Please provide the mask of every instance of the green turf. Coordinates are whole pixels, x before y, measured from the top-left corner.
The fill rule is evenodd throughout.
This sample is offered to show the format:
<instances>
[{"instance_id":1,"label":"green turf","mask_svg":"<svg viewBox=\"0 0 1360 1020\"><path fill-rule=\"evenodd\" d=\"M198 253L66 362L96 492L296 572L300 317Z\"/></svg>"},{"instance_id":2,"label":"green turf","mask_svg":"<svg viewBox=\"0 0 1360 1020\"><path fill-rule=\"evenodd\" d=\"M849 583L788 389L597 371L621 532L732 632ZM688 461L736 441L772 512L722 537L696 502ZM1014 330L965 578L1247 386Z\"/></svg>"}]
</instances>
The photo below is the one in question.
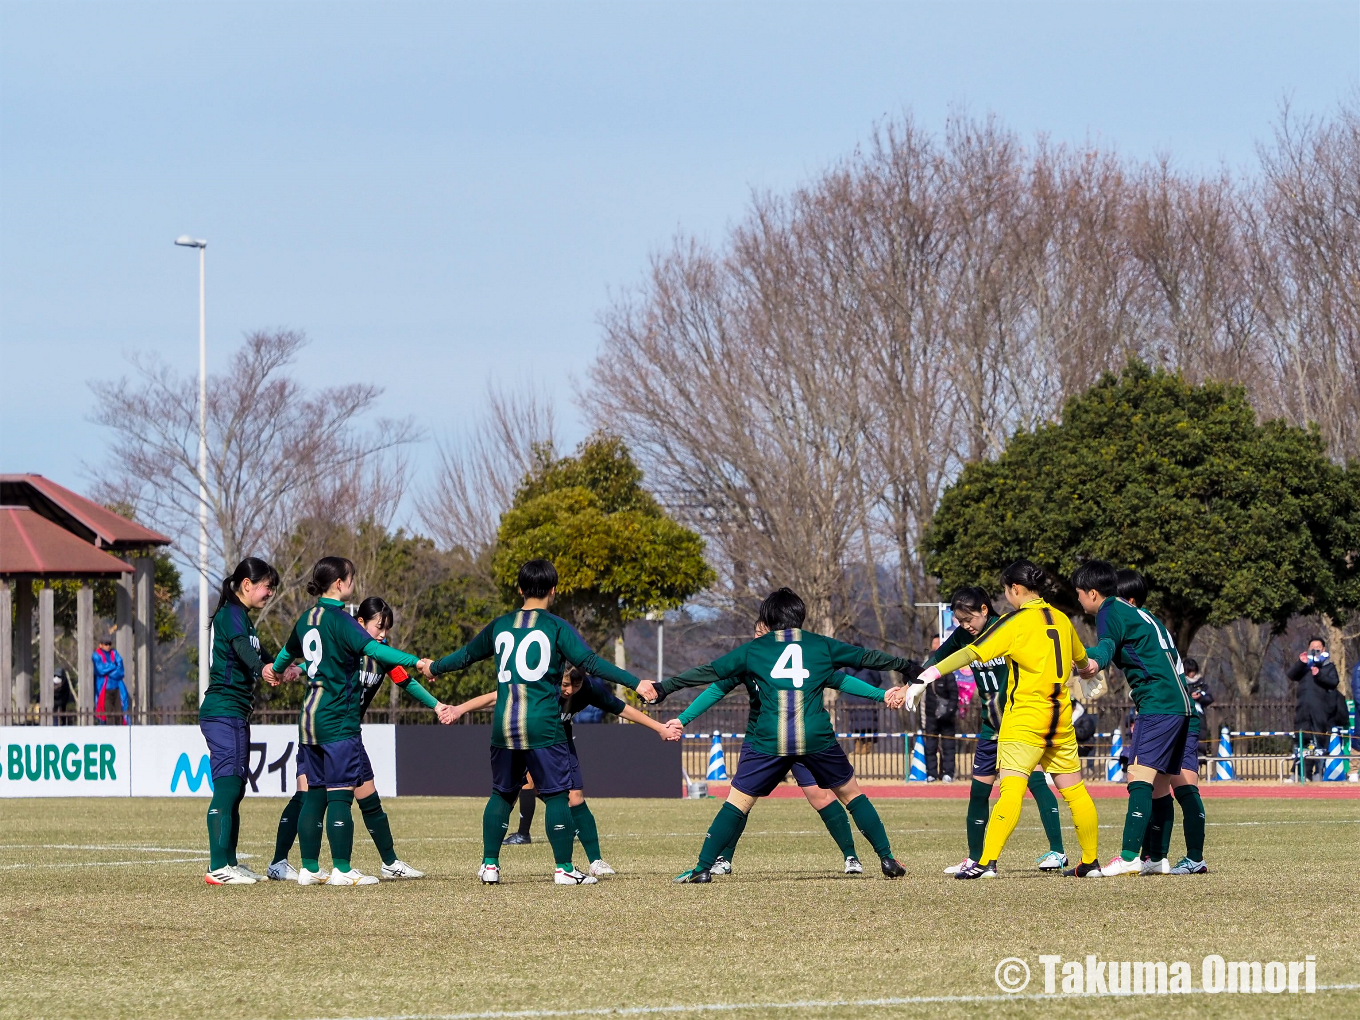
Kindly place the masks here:
<instances>
[{"instance_id":1,"label":"green turf","mask_svg":"<svg viewBox=\"0 0 1360 1020\"><path fill-rule=\"evenodd\" d=\"M963 800L885 800L878 803L909 877L888 883L859 836L868 875L848 878L818 817L799 799L759 804L741 845L735 874L706 886L674 886L669 879L692 863L717 802L593 800L606 856L620 874L590 889L551 886L551 855L536 818L534 846L504 849L502 888L479 885L480 801L406 798L386 801L399 853L431 877L365 889L302 888L289 884L209 889L202 883L203 853L205 802L183 800L36 800L0 802L0 1015L31 1017L384 1017L505 1011L748 1003L748 1009L661 1013L680 1017L1084 1017L1360 1016L1360 990L1332 990L1314 996L1256 995L953 1002L775 1008L779 1003L999 995L992 973L1004 956L1026 957L1036 976L1026 995L1042 990L1038 954L1123 960L1189 960L1197 987L1202 956L1287 961L1314 952L1321 986L1360 982L1355 906L1360 897L1354 849L1360 832L1360 801L1209 801L1208 876L1075 881L1039 874L1031 863L1046 847L1029 803L995 882L955 882L939 871L963 856ZM243 850L263 873L282 801L250 798L243 805ZM1103 857L1117 850L1122 801L1100 801ZM356 867L375 873L380 863L362 827L356 834ZM1184 847L1178 827L1172 857Z\"/></svg>"}]
</instances>

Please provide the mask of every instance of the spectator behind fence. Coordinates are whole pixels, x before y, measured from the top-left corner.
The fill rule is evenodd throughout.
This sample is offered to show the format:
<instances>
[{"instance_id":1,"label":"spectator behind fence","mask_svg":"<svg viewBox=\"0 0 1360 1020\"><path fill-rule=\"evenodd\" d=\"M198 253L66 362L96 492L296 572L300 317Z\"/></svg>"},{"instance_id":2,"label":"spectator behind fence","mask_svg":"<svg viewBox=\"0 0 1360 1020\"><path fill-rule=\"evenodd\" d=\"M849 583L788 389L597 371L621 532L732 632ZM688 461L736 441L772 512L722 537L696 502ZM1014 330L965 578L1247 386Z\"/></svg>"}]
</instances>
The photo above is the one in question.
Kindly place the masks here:
<instances>
[{"instance_id":1,"label":"spectator behind fence","mask_svg":"<svg viewBox=\"0 0 1360 1020\"><path fill-rule=\"evenodd\" d=\"M68 672L65 667L58 667L55 671L51 681L53 685L53 708L55 713L65 713L70 712L74 697ZM57 725L70 725L72 720L58 715L55 721Z\"/></svg>"},{"instance_id":2,"label":"spectator behind fence","mask_svg":"<svg viewBox=\"0 0 1360 1020\"><path fill-rule=\"evenodd\" d=\"M1207 708L1213 703L1214 699L1201 672L1197 660L1187 657L1183 662L1187 687L1200 719L1199 759L1204 760L1206 746L1216 746L1216 738L1210 724Z\"/></svg>"},{"instance_id":3,"label":"spectator behind fence","mask_svg":"<svg viewBox=\"0 0 1360 1020\"><path fill-rule=\"evenodd\" d=\"M1327 734L1331 726L1336 725L1336 701L1338 696L1339 676L1321 637L1315 636L1309 639L1307 650L1299 655L1299 663L1292 664L1286 672L1287 678L1297 685L1294 724L1300 735L1299 742L1305 748L1311 745L1325 753L1327 748ZM1309 756L1301 767L1301 775L1305 780L1323 767L1321 758Z\"/></svg>"},{"instance_id":4,"label":"spectator behind fence","mask_svg":"<svg viewBox=\"0 0 1360 1020\"><path fill-rule=\"evenodd\" d=\"M1078 753L1080 758L1085 759L1094 757L1094 741L1098 725L1098 717L1096 713L1088 709L1080 702L1074 701L1072 715L1074 731L1078 744Z\"/></svg>"},{"instance_id":5,"label":"spectator behind fence","mask_svg":"<svg viewBox=\"0 0 1360 1020\"><path fill-rule=\"evenodd\" d=\"M123 725L128 724L127 712L129 705L128 692L124 681L125 671L122 657L113 647L112 635L107 635L100 639L99 645L92 654L97 698L96 720L100 724L107 724L105 701L108 696L117 696L121 701Z\"/></svg>"},{"instance_id":6,"label":"spectator behind fence","mask_svg":"<svg viewBox=\"0 0 1360 1020\"><path fill-rule=\"evenodd\" d=\"M939 780L952 783L956 759L956 726L958 710L958 689L955 676L952 672L944 675L926 687L924 703L925 720L924 724L927 782ZM930 645L933 652L939 648L940 639L935 637Z\"/></svg>"}]
</instances>

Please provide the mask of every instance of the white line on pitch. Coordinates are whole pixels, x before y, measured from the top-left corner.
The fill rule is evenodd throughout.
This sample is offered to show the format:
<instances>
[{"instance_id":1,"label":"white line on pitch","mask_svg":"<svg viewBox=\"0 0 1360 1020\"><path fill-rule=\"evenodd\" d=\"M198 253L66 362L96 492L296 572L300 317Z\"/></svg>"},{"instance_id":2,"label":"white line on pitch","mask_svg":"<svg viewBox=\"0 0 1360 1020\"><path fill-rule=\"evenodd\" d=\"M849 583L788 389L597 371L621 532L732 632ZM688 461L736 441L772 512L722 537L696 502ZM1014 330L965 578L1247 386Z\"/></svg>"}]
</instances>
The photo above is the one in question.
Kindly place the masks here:
<instances>
[{"instance_id":1,"label":"white line on pitch","mask_svg":"<svg viewBox=\"0 0 1360 1020\"><path fill-rule=\"evenodd\" d=\"M27 845L8 845L0 844L0 850L28 850L32 849L97 851L110 850L165 853L200 853L199 848L172 848L127 844L83 845L57 844Z\"/></svg>"},{"instance_id":2,"label":"white line on pitch","mask_svg":"<svg viewBox=\"0 0 1360 1020\"><path fill-rule=\"evenodd\" d=\"M915 996L852 1000L813 1000L782 1002L714 1003L684 1005L586 1008L576 1009L469 1012L448 1014L424 1013L361 1017L331 1018L331 1020L513 1020L517 1018L541 1018L587 1016L620 1016L766 1010L793 1010L856 1008L930 1004L1017 1002L1088 999L1113 997L1129 998L1119 993L1082 995L1040 994L1007 994L939 996ZM1318 985L1318 992L1358 990L1360 984ZM1188 994L1206 994L1197 989Z\"/></svg>"},{"instance_id":3,"label":"white line on pitch","mask_svg":"<svg viewBox=\"0 0 1360 1020\"><path fill-rule=\"evenodd\" d=\"M188 858L162 858L140 861L109 861L87 862L51 863L38 863L34 862L4 865L0 865L0 871L22 869L60 869L69 868L123 866L172 864L209 861L209 856Z\"/></svg>"}]
</instances>

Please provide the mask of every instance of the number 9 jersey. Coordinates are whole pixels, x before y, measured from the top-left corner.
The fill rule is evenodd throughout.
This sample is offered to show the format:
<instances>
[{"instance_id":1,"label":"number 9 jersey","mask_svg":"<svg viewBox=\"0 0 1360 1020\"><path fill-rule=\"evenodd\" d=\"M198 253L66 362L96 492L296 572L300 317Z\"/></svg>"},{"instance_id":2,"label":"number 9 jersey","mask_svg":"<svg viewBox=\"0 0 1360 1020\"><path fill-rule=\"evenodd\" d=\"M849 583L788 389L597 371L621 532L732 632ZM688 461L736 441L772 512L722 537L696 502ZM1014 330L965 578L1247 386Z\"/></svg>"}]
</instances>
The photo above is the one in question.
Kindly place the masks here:
<instances>
[{"instance_id":1,"label":"number 9 jersey","mask_svg":"<svg viewBox=\"0 0 1360 1020\"><path fill-rule=\"evenodd\" d=\"M464 647L432 663L431 672L436 675L463 669L479 661L495 657L499 694L495 705L492 727L492 746L513 749L538 749L566 742L567 736L561 719L560 686L566 662L581 667L586 673L636 690L639 678L597 657L566 621L544 610L522 610L497 617Z\"/></svg>"}]
</instances>

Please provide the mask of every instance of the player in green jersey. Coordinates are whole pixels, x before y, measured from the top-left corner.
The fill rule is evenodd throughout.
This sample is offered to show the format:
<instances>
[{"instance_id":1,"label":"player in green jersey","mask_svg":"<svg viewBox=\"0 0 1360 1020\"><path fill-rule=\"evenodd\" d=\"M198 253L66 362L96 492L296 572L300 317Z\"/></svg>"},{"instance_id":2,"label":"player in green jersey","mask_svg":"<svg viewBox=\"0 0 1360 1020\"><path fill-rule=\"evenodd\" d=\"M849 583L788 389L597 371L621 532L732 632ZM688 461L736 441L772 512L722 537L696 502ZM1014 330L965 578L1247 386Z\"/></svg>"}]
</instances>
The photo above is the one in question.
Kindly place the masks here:
<instances>
[{"instance_id":1,"label":"player in green jersey","mask_svg":"<svg viewBox=\"0 0 1360 1020\"><path fill-rule=\"evenodd\" d=\"M561 684L560 713L570 752L571 787L568 792L568 801L576 838L580 841L590 862L589 875L599 877L616 874L614 869L602 858L596 821L586 801L583 778L572 730L575 715L588 707L595 707L608 714L616 715L628 722L644 726L658 733L663 740L678 740L679 736L616 696L608 686L596 678L587 675L581 667L572 665L563 672ZM450 722L469 712L483 711L494 707L501 692L499 688L449 709Z\"/></svg>"},{"instance_id":2,"label":"player in green jersey","mask_svg":"<svg viewBox=\"0 0 1360 1020\"><path fill-rule=\"evenodd\" d=\"M982 854L990 808L989 800L997 777L997 735L1001 722L1009 673L1006 656L1000 656L985 663L974 661L970 665L980 696L981 729L975 750L966 826L968 856L962 863L945 868L945 874L953 875L974 865ZM963 587L953 593L950 604L958 626L925 661L924 666L929 667L962 649L1000 619L993 609L991 598L982 587ZM1057 801L1042 770L1034 770L1028 780L1028 788L1037 805L1051 849L1036 861L1039 869L1060 871L1067 865Z\"/></svg>"},{"instance_id":3,"label":"player in green jersey","mask_svg":"<svg viewBox=\"0 0 1360 1020\"><path fill-rule=\"evenodd\" d=\"M547 611L556 595L557 571L548 560L531 560L521 566L517 580L523 608L494 619L469 644L425 667L427 677L464 669L476 662L495 657L499 684L492 725L492 792L483 815L484 856L478 874L484 884L497 884L500 879L499 854L513 802L529 773L545 809L545 825L556 862L554 883L564 885L595 884L596 877L578 871L571 860L575 834L568 794L572 787L571 748L561 718L561 680L566 663L582 667L586 673L639 691L650 700L656 696L651 684L597 657L567 622Z\"/></svg>"},{"instance_id":4,"label":"player in green jersey","mask_svg":"<svg viewBox=\"0 0 1360 1020\"><path fill-rule=\"evenodd\" d=\"M756 800L771 793L796 762L805 766L819 785L833 790L880 858L883 874L893 879L906 873L894 856L879 814L855 782L853 768L840 747L821 695L828 686L877 701L893 700L892 708L900 704L900 693L883 691L851 676L838 681L837 667L906 671L908 660L845 643L802 629L807 610L799 595L783 587L767 597L760 607L758 636L711 663L714 677L719 680L751 675L761 694L762 708L753 725L749 724L743 751L729 795L710 827L696 866L676 878L677 883L708 883L719 852L733 843ZM708 683L709 675L695 676L694 685Z\"/></svg>"},{"instance_id":5,"label":"player in green jersey","mask_svg":"<svg viewBox=\"0 0 1360 1020\"><path fill-rule=\"evenodd\" d=\"M1206 823L1204 805L1198 789L1198 749L1202 726L1203 709L1192 695L1191 702L1193 710L1179 774L1167 776L1159 773L1154 780L1152 810L1142 849L1142 873L1183 875L1207 873L1208 869L1202 858ZM1146 581L1138 571L1122 567L1117 572L1118 596L1138 610L1153 624L1166 647L1174 649L1174 640L1162 622L1144 610L1149 590ZM1181 804L1187 853L1173 866L1168 856L1174 819L1174 804L1177 800ZM1185 665L1176 653L1176 670L1189 691Z\"/></svg>"},{"instance_id":6,"label":"player in green jersey","mask_svg":"<svg viewBox=\"0 0 1360 1020\"><path fill-rule=\"evenodd\" d=\"M809 770L800 763L793 763L790 771L809 804L819 815L841 852L846 874L863 874L863 867L858 858L847 813L834 793L819 786ZM750 673L712 682L678 717L667 724L677 738L681 736L685 727L738 687L743 685L748 693L749 705L747 732L755 731L762 704L759 687ZM657 687L661 700L675 690L717 677L712 665L703 665L664 682ZM709 872L713 875L731 874L736 846L744 830L747 814L727 846L720 849ZM834 685L840 685L846 678L845 674L837 673ZM757 625L756 638L765 633L765 629Z\"/></svg>"},{"instance_id":7,"label":"player in green jersey","mask_svg":"<svg viewBox=\"0 0 1360 1020\"><path fill-rule=\"evenodd\" d=\"M1088 661L1080 674L1089 676L1113 663L1123 670L1139 715L1129 754L1129 796L1121 852L1101 869L1105 877L1142 873L1141 852L1152 809L1154 782L1159 774L1179 776L1193 706L1178 668L1176 651L1160 633L1151 617L1119 598L1116 568L1107 562L1093 559L1080 566L1071 579L1084 611L1095 617L1097 637L1096 647L1086 650Z\"/></svg>"},{"instance_id":8,"label":"player in green jersey","mask_svg":"<svg viewBox=\"0 0 1360 1020\"><path fill-rule=\"evenodd\" d=\"M353 562L341 557L323 557L314 567L306 590L319 601L296 621L273 666L279 672L299 658L305 661L309 688L300 713L300 755L309 790L303 801L298 825L303 864L297 876L299 885L320 884L319 855L323 826L331 847L332 869L326 880L327 885L350 886L377 884L378 877L365 875L350 866L353 844L352 808L356 788L373 778L360 734L361 687L356 678L365 655L387 668L427 668L429 661L394 649L375 639L345 609L345 602L353 593L355 574Z\"/></svg>"},{"instance_id":9,"label":"player in green jersey","mask_svg":"<svg viewBox=\"0 0 1360 1020\"><path fill-rule=\"evenodd\" d=\"M249 772L250 718L255 684L259 679L276 680L273 668L261 661L259 640L248 612L262 608L270 599L280 579L276 570L262 559L247 557L222 583L218 604L211 621L209 685L199 709L200 727L209 749L212 795L207 815L211 864L204 880L209 885L253 884L263 878L238 862L236 851L240 824L239 807Z\"/></svg>"},{"instance_id":10,"label":"player in green jersey","mask_svg":"<svg viewBox=\"0 0 1360 1020\"><path fill-rule=\"evenodd\" d=\"M367 778L355 788L354 795L366 827L382 859L381 877L387 879L416 879L424 877L423 873L397 857L388 818L385 813L373 778ZM299 747L296 791L281 813L273 858L266 875L271 880L285 881L296 880L299 875L287 859L297 836L299 819L308 789L303 753ZM356 676L362 692L359 711L361 724L385 677L390 675L393 684L436 713L443 720L443 712L452 709L433 697L401 667L394 667L389 671L369 655L364 657ZM385 644L394 623L394 612L385 599L371 595L360 603L354 617L372 638ZM372 776L372 767L364 751L364 774Z\"/></svg>"}]
</instances>

